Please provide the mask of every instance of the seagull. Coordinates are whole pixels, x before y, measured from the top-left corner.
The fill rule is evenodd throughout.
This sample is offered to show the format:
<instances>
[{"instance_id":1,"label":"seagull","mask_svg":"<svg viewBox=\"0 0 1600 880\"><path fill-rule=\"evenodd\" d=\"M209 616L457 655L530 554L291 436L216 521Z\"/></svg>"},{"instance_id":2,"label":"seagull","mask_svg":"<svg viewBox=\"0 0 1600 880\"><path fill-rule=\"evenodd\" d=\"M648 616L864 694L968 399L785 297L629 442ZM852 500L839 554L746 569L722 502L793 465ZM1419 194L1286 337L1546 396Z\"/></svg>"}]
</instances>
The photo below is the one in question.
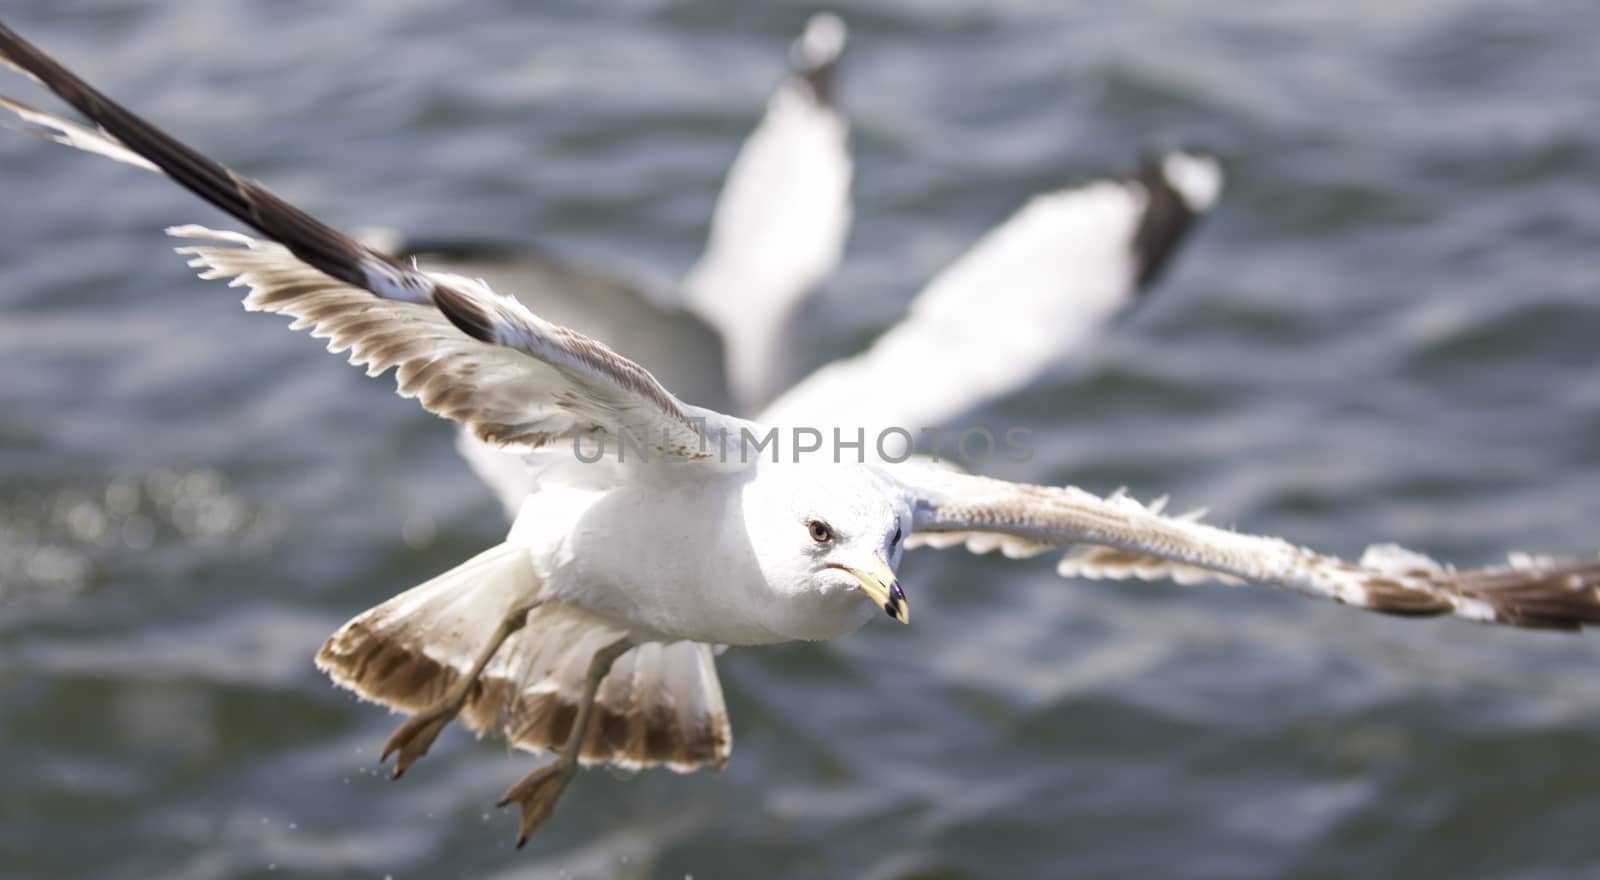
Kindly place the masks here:
<instances>
[{"instance_id":1,"label":"seagull","mask_svg":"<svg viewBox=\"0 0 1600 880\"><path fill-rule=\"evenodd\" d=\"M470 241L410 241L393 230L371 230L357 238L392 256L422 259L438 269L481 278L516 295L528 308L653 364L663 382L703 405L751 414L811 368L808 309L840 263L851 224L849 122L839 102L839 66L847 41L847 27L837 15L821 13L812 16L788 50L789 72L772 93L760 120L738 149L716 201L704 253L674 290L647 290L608 273L575 267L551 258ZM456 447L513 518L536 482L520 455L486 444L462 429Z\"/></svg>"},{"instance_id":2,"label":"seagull","mask_svg":"<svg viewBox=\"0 0 1600 880\"><path fill-rule=\"evenodd\" d=\"M902 431L944 428L988 402L1027 386L1081 348L1157 280L1194 221L1213 207L1223 187L1223 171L1216 156L1197 149L1179 149L1145 158L1134 175L1118 179L1100 179L1036 196L931 281L913 300L907 316L877 339L865 352L823 366L761 410L763 422L859 429L870 439L898 426ZM1004 345L1005 358L994 357L996 345ZM903 370L916 364L914 382Z\"/></svg>"},{"instance_id":3,"label":"seagull","mask_svg":"<svg viewBox=\"0 0 1600 880\"><path fill-rule=\"evenodd\" d=\"M844 22L829 12L813 16L789 49L790 72L771 96L763 118L739 149L716 204L706 251L676 291L648 295L617 277L481 242L410 240L388 229L357 237L391 256L421 258L437 269L484 279L518 297L528 308L652 364L663 383L699 403L772 422L859 428L873 438L892 425L940 429L1045 375L1082 350L1111 320L1128 311L1159 278L1195 221L1213 208L1223 185L1218 158L1198 149L1170 150L1144 158L1133 175L1098 177L1037 195L933 279L912 301L906 315L866 351L822 367L788 388L807 369L808 309L840 262L851 221L848 121L840 106L839 66L848 36ZM482 442L461 429L456 447L513 519L537 482L521 455ZM975 371L995 340L1006 340L1012 355L1002 364ZM925 363L914 388L901 383L894 363Z\"/></svg>"},{"instance_id":4,"label":"seagull","mask_svg":"<svg viewBox=\"0 0 1600 880\"><path fill-rule=\"evenodd\" d=\"M1285 587L1361 609L1408 616L1453 615L1483 623L1570 630L1600 623L1600 561L1514 556L1501 566L1460 570L1391 545L1378 545L1352 563L1274 538L1233 532L1115 494L1008 482L909 461L898 464L767 457L765 425L684 403L638 364L583 335L548 321L479 281L390 259L332 228L120 106L1 23L0 59L43 85L94 123L80 126L6 99L4 107L63 144L155 170L252 229L256 235L190 225L168 229L202 276L246 288L245 308L285 315L374 376L393 368L398 392L492 443L524 450L540 478L503 542L352 619L326 640L315 661L337 684L410 716L385 743L381 759L396 753L396 775L419 760L452 719L554 758L509 787L499 804L519 806L518 846L545 823L581 765L664 766L683 771L725 763L733 740L709 645L752 646L843 637L878 613L907 624L911 604L895 573L908 548L959 545L1019 558L1064 551L1057 568L1066 576L1242 582ZM608 436L636 441L618 454L590 460L581 443Z\"/></svg>"}]
</instances>

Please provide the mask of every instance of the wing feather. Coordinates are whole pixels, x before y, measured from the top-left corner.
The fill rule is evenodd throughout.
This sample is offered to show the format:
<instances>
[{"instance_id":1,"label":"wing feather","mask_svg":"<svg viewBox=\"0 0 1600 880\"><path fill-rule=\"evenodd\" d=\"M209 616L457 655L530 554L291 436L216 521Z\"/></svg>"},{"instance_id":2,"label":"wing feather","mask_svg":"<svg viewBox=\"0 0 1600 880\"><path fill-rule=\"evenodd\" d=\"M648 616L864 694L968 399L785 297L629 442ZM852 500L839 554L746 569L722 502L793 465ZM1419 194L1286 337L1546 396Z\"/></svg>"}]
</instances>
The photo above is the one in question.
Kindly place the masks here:
<instances>
[{"instance_id":1,"label":"wing feather","mask_svg":"<svg viewBox=\"0 0 1600 880\"><path fill-rule=\"evenodd\" d=\"M791 50L792 72L772 95L762 120L738 150L715 206L705 252L680 285L686 304L719 331L725 343L730 384L743 405L752 409L776 396L799 372L794 363L804 354L791 340L800 308L840 263L851 220L850 191L853 167L848 148L849 124L836 102L836 68L846 40L845 26L836 16L825 13L814 16Z\"/></svg>"},{"instance_id":2,"label":"wing feather","mask_svg":"<svg viewBox=\"0 0 1600 880\"><path fill-rule=\"evenodd\" d=\"M245 308L289 315L295 329L307 329L375 376L395 366L398 390L436 414L461 422L479 438L497 445L534 449L556 439L601 431L678 459L723 462L702 438L740 436L743 422L681 403L643 368L590 338L539 318L514 298L499 295L480 282L459 276L424 271L373 251L179 141L112 101L20 36L0 24L0 60L27 73L98 125L90 129L6 99L0 105L60 143L163 173L207 201L262 232L270 241L190 225L167 230L174 236L211 242L179 249L206 278L232 278L230 285L249 287Z\"/></svg>"},{"instance_id":3,"label":"wing feather","mask_svg":"<svg viewBox=\"0 0 1600 880\"><path fill-rule=\"evenodd\" d=\"M1506 565L1460 570L1390 544L1373 546L1356 564L1272 537L1247 535L1199 522L1195 513L1169 517L1120 493L1104 499L1074 487L1057 488L1014 483L935 469L891 468L907 491L915 519L907 547L964 545L975 553L998 549L1010 556L1033 556L1053 548L1071 548L1057 564L1061 575L1099 579L1170 579L1182 583L1213 582L1279 585L1369 611L1408 616L1454 615L1482 622L1534 628L1573 630L1600 623L1600 559L1562 560L1513 555Z\"/></svg>"}]
</instances>

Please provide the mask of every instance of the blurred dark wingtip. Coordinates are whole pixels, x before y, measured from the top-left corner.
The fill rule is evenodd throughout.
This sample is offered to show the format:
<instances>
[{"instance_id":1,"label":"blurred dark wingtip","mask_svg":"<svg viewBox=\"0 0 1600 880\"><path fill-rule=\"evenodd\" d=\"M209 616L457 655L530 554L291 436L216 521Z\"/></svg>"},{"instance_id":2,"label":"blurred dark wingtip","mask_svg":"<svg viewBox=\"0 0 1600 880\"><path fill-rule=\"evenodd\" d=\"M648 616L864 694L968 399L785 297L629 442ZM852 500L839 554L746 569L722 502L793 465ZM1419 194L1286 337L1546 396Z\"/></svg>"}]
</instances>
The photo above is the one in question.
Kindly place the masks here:
<instances>
[{"instance_id":1,"label":"blurred dark wingtip","mask_svg":"<svg viewBox=\"0 0 1600 880\"><path fill-rule=\"evenodd\" d=\"M1461 573L1459 588L1463 595L1486 602L1495 610L1495 622L1528 628L1576 631L1584 627L1600 625L1600 560L1571 561L1517 564L1512 566Z\"/></svg>"},{"instance_id":2,"label":"blurred dark wingtip","mask_svg":"<svg viewBox=\"0 0 1600 880\"><path fill-rule=\"evenodd\" d=\"M1131 242L1137 263L1136 282L1142 290L1158 279L1197 218L1209 211L1220 194L1224 177L1221 162L1214 154L1198 149L1180 149L1146 157L1130 180L1142 185L1148 197Z\"/></svg>"}]
</instances>

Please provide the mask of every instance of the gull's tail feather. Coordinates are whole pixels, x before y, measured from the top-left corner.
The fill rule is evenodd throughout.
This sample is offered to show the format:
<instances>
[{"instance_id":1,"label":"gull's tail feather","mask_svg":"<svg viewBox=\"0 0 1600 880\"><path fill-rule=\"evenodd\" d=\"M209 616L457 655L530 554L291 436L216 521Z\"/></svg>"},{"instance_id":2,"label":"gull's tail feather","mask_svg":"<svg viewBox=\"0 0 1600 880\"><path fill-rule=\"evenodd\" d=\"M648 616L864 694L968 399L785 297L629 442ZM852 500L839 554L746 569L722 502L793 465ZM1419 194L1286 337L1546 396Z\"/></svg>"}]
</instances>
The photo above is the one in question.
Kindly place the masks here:
<instances>
[{"instance_id":1,"label":"gull's tail feather","mask_svg":"<svg viewBox=\"0 0 1600 880\"><path fill-rule=\"evenodd\" d=\"M503 543L422 584L400 594L352 619L326 640L316 656L315 664L337 684L397 711L412 713L429 707L466 672L505 614L538 588L525 550Z\"/></svg>"},{"instance_id":2,"label":"gull's tail feather","mask_svg":"<svg viewBox=\"0 0 1600 880\"><path fill-rule=\"evenodd\" d=\"M337 684L397 711L411 713L428 708L465 674L507 611L537 593L536 577L523 549L505 543L356 617L329 638L316 657L317 666ZM594 717L580 757L581 763L636 768L663 765L682 772L726 763L732 738L710 647L690 642L640 645L617 660L598 692ZM524 626L503 643L473 688L460 717L477 734L497 732L518 748L540 752L563 744L573 724L590 656L627 633L579 609L553 604L535 607Z\"/></svg>"},{"instance_id":3,"label":"gull's tail feather","mask_svg":"<svg viewBox=\"0 0 1600 880\"><path fill-rule=\"evenodd\" d=\"M583 765L606 764L630 769L661 766L685 773L707 766L722 768L731 753L732 737L711 646L692 642L640 644L616 660L597 693L594 714L579 756ZM598 619L566 607L544 606L532 613L528 627L510 639L484 673L484 695L463 716L476 731L497 727L515 747L535 752L559 748L569 736L590 657L620 634Z\"/></svg>"}]
</instances>

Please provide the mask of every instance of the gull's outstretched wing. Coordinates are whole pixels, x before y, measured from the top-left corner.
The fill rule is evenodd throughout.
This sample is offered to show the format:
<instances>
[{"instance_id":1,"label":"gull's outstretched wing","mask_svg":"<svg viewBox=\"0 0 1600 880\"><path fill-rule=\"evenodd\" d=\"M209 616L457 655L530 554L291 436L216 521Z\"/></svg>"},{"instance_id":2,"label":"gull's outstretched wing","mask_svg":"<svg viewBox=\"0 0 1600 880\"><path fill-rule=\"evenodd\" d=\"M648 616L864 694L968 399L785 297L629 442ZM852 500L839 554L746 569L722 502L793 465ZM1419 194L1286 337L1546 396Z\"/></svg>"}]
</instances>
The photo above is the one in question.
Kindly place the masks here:
<instances>
[{"instance_id":1,"label":"gull's outstretched wing","mask_svg":"<svg viewBox=\"0 0 1600 880\"><path fill-rule=\"evenodd\" d=\"M823 366L773 402L760 416L768 424L822 424L874 433L888 427L901 427L915 434L919 429L942 427L998 397L1024 387L1077 352L1157 278L1196 217L1211 209L1222 187L1222 169L1213 156L1191 151L1173 151L1147 160L1133 177L1100 180L1037 196L940 274L915 299L907 316L861 354Z\"/></svg>"},{"instance_id":2,"label":"gull's outstretched wing","mask_svg":"<svg viewBox=\"0 0 1600 880\"><path fill-rule=\"evenodd\" d=\"M764 118L740 148L717 201L705 253L681 285L686 304L719 330L727 348L729 381L742 407L752 410L771 399L793 379L793 347L783 345L798 307L838 267L850 223L849 189L853 169L848 148L848 123L836 103L835 70L847 36L843 21L828 13L814 16L791 50L792 73L771 97Z\"/></svg>"},{"instance_id":3,"label":"gull's outstretched wing","mask_svg":"<svg viewBox=\"0 0 1600 880\"><path fill-rule=\"evenodd\" d=\"M264 188L190 148L110 100L4 25L0 25L0 59L30 75L97 124L98 131L66 122L10 101L2 105L62 143L161 171L197 195L264 234L270 241L190 226L168 230L178 237L209 240L211 245L180 248L207 277L234 277L233 284L249 286L245 307L296 317L294 327L328 339L331 351L351 350L350 360L374 375L394 366L400 394L417 398L428 411L461 422L481 440L503 446L534 449L560 439L599 433L677 458L713 460L717 453L701 441L707 430L738 435L742 422L682 403L641 367L590 338L551 323L472 278L422 271L377 253L283 201Z\"/></svg>"},{"instance_id":4,"label":"gull's outstretched wing","mask_svg":"<svg viewBox=\"0 0 1600 880\"><path fill-rule=\"evenodd\" d=\"M1163 516L1164 499L1147 507L1120 493L1104 499L1074 487L1056 488L1014 483L918 466L888 468L909 493L915 520L907 547L964 545L978 554L995 550L1017 559L1075 545L1057 564L1061 575L1101 579L1171 579L1181 583L1209 581L1279 585L1369 611L1408 616L1454 615L1482 622L1537 628L1570 630L1600 623L1600 559L1556 560L1513 555L1505 566L1459 570L1390 544L1371 547L1356 564L1273 538L1243 534L1198 522L1200 514Z\"/></svg>"},{"instance_id":5,"label":"gull's outstretched wing","mask_svg":"<svg viewBox=\"0 0 1600 880\"><path fill-rule=\"evenodd\" d=\"M539 316L587 335L650 366L657 379L681 398L721 412L732 408L732 401L724 376L724 350L720 336L693 312L656 302L637 286L613 274L590 267L574 265L532 248L473 241L410 239L389 230L366 230L359 234L365 244L392 257L417 260L428 268L482 280L496 290L508 292ZM536 489L538 477L523 455L483 442L463 427L458 433L456 447L476 475L492 490L509 517L514 518L526 497Z\"/></svg>"}]
</instances>

